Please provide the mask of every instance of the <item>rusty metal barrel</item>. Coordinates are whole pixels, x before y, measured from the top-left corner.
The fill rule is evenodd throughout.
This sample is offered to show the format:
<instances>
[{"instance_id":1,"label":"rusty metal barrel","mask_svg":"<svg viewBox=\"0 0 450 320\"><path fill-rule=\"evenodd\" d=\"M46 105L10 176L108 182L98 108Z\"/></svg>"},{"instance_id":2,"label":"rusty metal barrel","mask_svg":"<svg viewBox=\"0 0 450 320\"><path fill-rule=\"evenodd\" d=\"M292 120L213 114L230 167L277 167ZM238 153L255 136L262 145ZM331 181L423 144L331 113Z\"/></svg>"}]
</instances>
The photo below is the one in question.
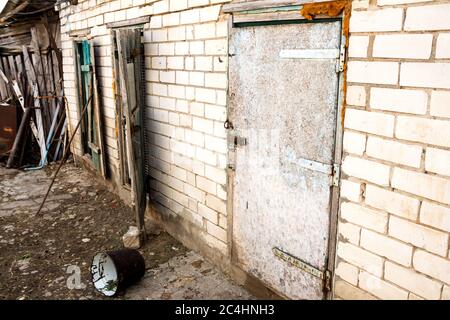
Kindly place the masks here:
<instances>
[{"instance_id":1,"label":"rusty metal barrel","mask_svg":"<svg viewBox=\"0 0 450 320\"><path fill-rule=\"evenodd\" d=\"M141 279L145 272L145 262L143 257L137 250L126 248L118 250L98 253L94 256L90 269L93 283L96 289L103 294L107 296L113 296L120 292L124 291L128 287Z\"/></svg>"}]
</instances>

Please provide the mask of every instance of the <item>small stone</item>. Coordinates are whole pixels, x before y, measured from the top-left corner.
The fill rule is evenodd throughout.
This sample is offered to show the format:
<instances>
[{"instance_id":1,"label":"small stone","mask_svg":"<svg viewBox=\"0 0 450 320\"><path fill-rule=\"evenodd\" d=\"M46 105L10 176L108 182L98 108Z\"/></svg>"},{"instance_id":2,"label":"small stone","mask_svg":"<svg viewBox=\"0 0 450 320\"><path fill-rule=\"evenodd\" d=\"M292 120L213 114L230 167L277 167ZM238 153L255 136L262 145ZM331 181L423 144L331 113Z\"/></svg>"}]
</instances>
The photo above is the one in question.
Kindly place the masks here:
<instances>
[{"instance_id":1,"label":"small stone","mask_svg":"<svg viewBox=\"0 0 450 320\"><path fill-rule=\"evenodd\" d=\"M86 243L90 241L90 239L88 238L84 238L83 237L82 242Z\"/></svg>"},{"instance_id":2,"label":"small stone","mask_svg":"<svg viewBox=\"0 0 450 320\"><path fill-rule=\"evenodd\" d=\"M30 258L26 258L22 260L19 260L17 263L20 271L24 271L25 270L29 267L30 263Z\"/></svg>"},{"instance_id":3,"label":"small stone","mask_svg":"<svg viewBox=\"0 0 450 320\"><path fill-rule=\"evenodd\" d=\"M140 248L140 241L139 232L138 228L134 226L130 226L127 232L122 238L124 247L127 248L136 249Z\"/></svg>"}]
</instances>

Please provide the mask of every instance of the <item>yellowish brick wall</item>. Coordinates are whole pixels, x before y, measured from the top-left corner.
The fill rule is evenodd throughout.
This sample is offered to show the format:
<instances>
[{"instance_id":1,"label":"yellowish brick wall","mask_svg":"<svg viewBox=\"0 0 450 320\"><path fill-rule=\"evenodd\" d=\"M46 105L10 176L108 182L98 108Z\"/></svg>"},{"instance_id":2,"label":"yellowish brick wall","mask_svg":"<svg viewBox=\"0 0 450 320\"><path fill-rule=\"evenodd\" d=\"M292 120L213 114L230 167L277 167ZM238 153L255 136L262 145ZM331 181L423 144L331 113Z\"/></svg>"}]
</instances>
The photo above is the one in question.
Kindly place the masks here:
<instances>
[{"instance_id":1,"label":"yellowish brick wall","mask_svg":"<svg viewBox=\"0 0 450 320\"><path fill-rule=\"evenodd\" d=\"M449 243L450 219L450 1L394 0L373 1L354 1L350 27L347 98L343 146L344 152L336 270L334 293L336 298L353 299L450 299L450 260Z\"/></svg>"},{"instance_id":2,"label":"yellowish brick wall","mask_svg":"<svg viewBox=\"0 0 450 320\"><path fill-rule=\"evenodd\" d=\"M73 51L73 32L82 31L92 38L95 47L97 72L107 150L107 164L112 175L112 181L120 187L118 142L116 137L115 108L112 44L112 30L105 25L151 15L151 21L144 26L143 42L145 47L146 126L151 132L150 136L151 166L150 174L152 178L150 196L159 214L166 217L178 217L180 225L188 222L198 227L195 236L217 253L228 256L228 248L226 198L226 155L227 151L226 134L223 124L226 118L227 51L228 20L220 14L221 5L230 0L93 0L79 1L79 5L63 6L60 11L65 83L65 90L68 100L72 129L78 120ZM75 154L81 155L80 138L79 134L72 149Z\"/></svg>"}]
</instances>

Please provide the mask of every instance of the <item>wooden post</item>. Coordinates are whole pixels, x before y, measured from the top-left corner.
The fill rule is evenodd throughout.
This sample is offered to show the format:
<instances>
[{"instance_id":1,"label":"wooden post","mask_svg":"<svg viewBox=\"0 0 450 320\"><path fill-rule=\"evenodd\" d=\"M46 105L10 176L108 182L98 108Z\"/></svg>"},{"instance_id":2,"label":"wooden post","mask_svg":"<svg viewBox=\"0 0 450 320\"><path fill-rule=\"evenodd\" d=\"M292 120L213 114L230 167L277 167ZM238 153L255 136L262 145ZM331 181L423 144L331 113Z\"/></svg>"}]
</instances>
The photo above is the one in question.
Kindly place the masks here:
<instances>
[{"instance_id":1,"label":"wooden post","mask_svg":"<svg viewBox=\"0 0 450 320\"><path fill-rule=\"evenodd\" d=\"M24 134L26 131L27 126L29 122L29 117L30 119L32 109L30 108L26 108L24 113L23 114L20 126L15 138L9 157L7 162L6 167L9 168L11 167L14 161L14 159L17 153L20 149L19 148L20 143L25 135Z\"/></svg>"},{"instance_id":2,"label":"wooden post","mask_svg":"<svg viewBox=\"0 0 450 320\"><path fill-rule=\"evenodd\" d=\"M126 122L126 134L128 149L128 157L130 168L130 172L132 187L132 198L134 205L136 216L136 221L140 236L140 246L145 242L146 233L144 221L144 217L146 205L146 198L143 183L143 178L138 175L143 174L138 161L142 161L142 154L140 158L135 154L140 152L133 141L136 134L133 114L133 110L137 105L134 72L134 64L127 64L127 54L135 48L130 48L128 42L130 38L134 38L134 33L128 30L122 31L117 29L117 43L119 59L119 75L123 109L125 110Z\"/></svg>"}]
</instances>

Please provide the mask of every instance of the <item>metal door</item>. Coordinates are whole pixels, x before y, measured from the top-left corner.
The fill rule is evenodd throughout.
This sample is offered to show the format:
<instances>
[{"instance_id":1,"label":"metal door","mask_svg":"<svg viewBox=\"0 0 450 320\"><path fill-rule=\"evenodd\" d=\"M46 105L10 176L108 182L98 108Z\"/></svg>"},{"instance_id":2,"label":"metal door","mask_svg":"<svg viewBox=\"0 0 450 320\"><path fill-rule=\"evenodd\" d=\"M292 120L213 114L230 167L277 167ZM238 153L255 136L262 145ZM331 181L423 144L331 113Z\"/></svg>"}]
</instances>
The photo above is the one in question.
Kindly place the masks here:
<instances>
[{"instance_id":1,"label":"metal door","mask_svg":"<svg viewBox=\"0 0 450 320\"><path fill-rule=\"evenodd\" d=\"M338 115L339 61L341 38L341 21L329 22L253 26L232 28L230 39L229 119L234 129L229 131L230 145L230 159L235 168L233 183L232 252L234 261L252 275L256 276L281 295L291 298L308 299L322 299L324 295L328 251L336 132Z\"/></svg>"}]
</instances>

